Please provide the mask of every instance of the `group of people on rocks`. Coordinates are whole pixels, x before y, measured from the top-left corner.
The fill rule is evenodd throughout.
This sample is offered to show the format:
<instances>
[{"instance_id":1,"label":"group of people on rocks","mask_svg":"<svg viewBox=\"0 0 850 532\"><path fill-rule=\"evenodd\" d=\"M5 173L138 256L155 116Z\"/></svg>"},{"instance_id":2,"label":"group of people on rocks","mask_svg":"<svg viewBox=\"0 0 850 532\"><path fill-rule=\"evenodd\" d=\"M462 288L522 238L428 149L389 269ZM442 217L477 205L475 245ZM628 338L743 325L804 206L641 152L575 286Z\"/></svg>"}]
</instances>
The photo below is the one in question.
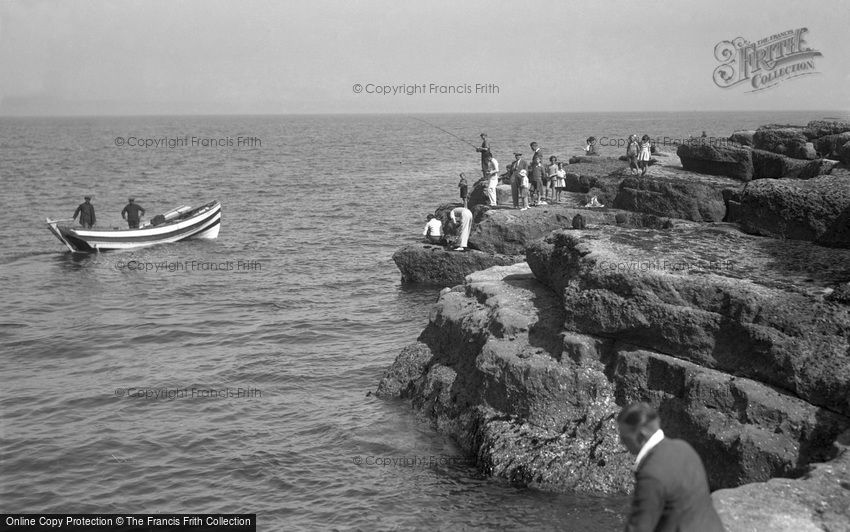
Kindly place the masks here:
<instances>
[{"instance_id":1,"label":"group of people on rocks","mask_svg":"<svg viewBox=\"0 0 850 532\"><path fill-rule=\"evenodd\" d=\"M564 167L569 162L560 162L555 155L549 156L547 165L537 142L531 142L530 146L532 153L530 162L524 158L522 152L514 152L515 159L507 167L502 177L506 177L510 183L514 208L525 210L530 206L545 205L549 202L561 202L561 194L566 188L566 171ZM481 157L482 179L487 180L486 194L491 207L497 206L496 187L499 182L499 164L492 152L486 133L481 133L481 146L475 148ZM631 171L634 175L646 175L651 157L651 138L646 134L638 141L637 135L630 135L626 148L626 155ZM596 138L592 136L587 139L586 155L598 156ZM468 188L463 178L460 185L462 198L466 207Z\"/></svg>"},{"instance_id":2,"label":"group of people on rocks","mask_svg":"<svg viewBox=\"0 0 850 532\"><path fill-rule=\"evenodd\" d=\"M91 201L91 196L84 196L84 202L79 205L75 211L72 220L76 220L78 215L80 224L83 228L90 229L96 224L96 216L94 207ZM142 217L145 213L145 209L134 202L134 198L130 197L127 204L121 212L122 218L128 222L129 229L138 228Z\"/></svg>"},{"instance_id":3,"label":"group of people on rocks","mask_svg":"<svg viewBox=\"0 0 850 532\"><path fill-rule=\"evenodd\" d=\"M559 161L556 155L551 155L546 164L540 147L536 141L529 144L532 153L530 162L524 158L522 152L514 152L514 160L506 166L505 173L500 175L500 164L493 154L486 133L480 133L481 145L475 148L480 155L482 179L486 181L485 193L490 207L497 207L497 186L502 176L511 186L513 208L525 211L531 206L546 205L551 202L561 202L562 192L566 191L566 162ZM647 172L652 152L652 142L647 134L640 139L634 134L629 137L626 147L626 157L632 174L644 176ZM473 213L468 209L469 187L465 174L461 172L458 187L463 206L455 209L451 213L452 221L460 220L460 236L456 250L461 251L465 250ZM423 235L429 243L446 245L447 241L440 219L429 213ZM597 143L595 136L590 136L586 141L585 154L589 156L599 155L596 149ZM464 225L464 220L469 220L468 224Z\"/></svg>"}]
</instances>

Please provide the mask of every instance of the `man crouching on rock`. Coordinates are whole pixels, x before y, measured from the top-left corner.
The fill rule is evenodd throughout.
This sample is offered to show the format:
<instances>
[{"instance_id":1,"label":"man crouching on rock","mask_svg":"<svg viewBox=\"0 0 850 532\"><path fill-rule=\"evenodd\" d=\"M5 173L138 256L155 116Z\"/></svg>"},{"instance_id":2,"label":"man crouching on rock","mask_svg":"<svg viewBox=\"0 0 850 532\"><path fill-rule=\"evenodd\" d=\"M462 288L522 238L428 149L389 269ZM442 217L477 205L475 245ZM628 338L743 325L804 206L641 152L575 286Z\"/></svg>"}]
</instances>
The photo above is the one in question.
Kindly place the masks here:
<instances>
[{"instance_id":1,"label":"man crouching on rock","mask_svg":"<svg viewBox=\"0 0 850 532\"><path fill-rule=\"evenodd\" d=\"M626 532L650 531L663 532L723 532L724 528L712 503L705 469L699 456L689 444L682 440L666 438L660 428L658 414L651 406L645 403L634 403L624 408L617 417L620 440L630 453L637 456L634 467L636 480L630 514L625 528Z\"/></svg>"}]
</instances>

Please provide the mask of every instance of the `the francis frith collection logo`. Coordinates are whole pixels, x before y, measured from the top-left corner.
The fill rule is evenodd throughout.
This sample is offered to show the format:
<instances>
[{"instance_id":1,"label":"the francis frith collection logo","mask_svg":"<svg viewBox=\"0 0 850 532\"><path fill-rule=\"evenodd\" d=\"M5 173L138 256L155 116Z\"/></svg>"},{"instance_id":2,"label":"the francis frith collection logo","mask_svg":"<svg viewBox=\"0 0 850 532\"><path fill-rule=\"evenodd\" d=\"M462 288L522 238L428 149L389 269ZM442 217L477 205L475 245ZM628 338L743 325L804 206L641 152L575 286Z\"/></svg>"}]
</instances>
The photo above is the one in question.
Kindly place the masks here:
<instances>
[{"instance_id":1,"label":"the francis frith collection logo","mask_svg":"<svg viewBox=\"0 0 850 532\"><path fill-rule=\"evenodd\" d=\"M805 27L786 31L752 42L740 37L727 41L721 41L715 46L714 53L716 59L722 63L713 72L714 83L721 88L728 88L747 82L752 86L751 92L773 87L784 81L805 75L817 73L815 69L815 58L821 56L821 52L808 47L804 37L809 30Z\"/></svg>"}]
</instances>

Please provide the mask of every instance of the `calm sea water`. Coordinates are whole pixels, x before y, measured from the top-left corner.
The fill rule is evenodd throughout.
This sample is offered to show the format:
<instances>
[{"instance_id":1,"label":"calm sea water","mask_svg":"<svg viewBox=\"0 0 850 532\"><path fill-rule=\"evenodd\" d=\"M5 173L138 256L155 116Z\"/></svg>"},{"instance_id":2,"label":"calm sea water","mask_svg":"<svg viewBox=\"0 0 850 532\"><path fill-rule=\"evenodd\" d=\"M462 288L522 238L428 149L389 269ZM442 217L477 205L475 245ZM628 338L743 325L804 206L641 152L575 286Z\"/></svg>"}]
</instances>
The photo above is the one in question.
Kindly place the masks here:
<instances>
[{"instance_id":1,"label":"calm sea water","mask_svg":"<svg viewBox=\"0 0 850 532\"><path fill-rule=\"evenodd\" d=\"M439 290L402 287L390 254L398 247L416 240L428 211L457 197L457 172L477 173L477 154L458 139L406 116L280 116L272 117L192 117L0 119L0 177L3 208L0 233L6 249L0 263L3 310L0 320L0 507L9 512L256 512L261 530L360 529L473 529L608 530L619 528L628 499L546 494L481 477L450 441L416 419L407 403L383 401L367 395L402 347L416 339ZM795 123L846 113L741 113L429 115L423 118L475 143L479 131L487 131L499 161L536 139L548 154L579 154L588 135L618 137L647 132L654 137L727 136L732 130L776 122ZM85 256L71 254L45 229L44 217L69 218L84 194L93 194L100 226L121 226L120 210L132 194L151 216L181 204L192 205L216 199L224 204L219 240L188 242L137 251ZM168 148L116 146L116 139L189 138L190 145ZM225 140L222 146L191 146L191 137ZM238 136L260 139L238 147ZM603 155L623 151L602 147Z\"/></svg>"}]
</instances>

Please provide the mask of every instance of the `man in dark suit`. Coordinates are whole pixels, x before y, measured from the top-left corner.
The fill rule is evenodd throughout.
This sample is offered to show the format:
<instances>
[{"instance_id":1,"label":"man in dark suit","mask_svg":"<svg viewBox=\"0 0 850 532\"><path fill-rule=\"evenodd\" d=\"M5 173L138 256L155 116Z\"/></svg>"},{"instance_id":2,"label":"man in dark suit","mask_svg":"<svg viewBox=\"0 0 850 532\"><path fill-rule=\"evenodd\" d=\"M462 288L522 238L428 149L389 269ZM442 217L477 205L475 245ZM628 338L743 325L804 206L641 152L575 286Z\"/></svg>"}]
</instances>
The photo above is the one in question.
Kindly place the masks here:
<instances>
[{"instance_id":1,"label":"man in dark suit","mask_svg":"<svg viewBox=\"0 0 850 532\"><path fill-rule=\"evenodd\" d=\"M713 507L704 466L699 456L689 444L682 440L666 438L659 425L658 413L647 403L635 403L624 408L617 417L620 440L630 453L637 456L634 468L636 480L630 514L625 528L626 532L723 532L724 528L716 511Z\"/></svg>"},{"instance_id":2,"label":"man in dark suit","mask_svg":"<svg viewBox=\"0 0 850 532\"><path fill-rule=\"evenodd\" d=\"M507 170L510 177L510 181L514 208L520 208L519 202L520 182L521 179L520 174L520 170L527 170L529 164L522 157L521 152L514 152L515 161L508 166Z\"/></svg>"}]
</instances>

